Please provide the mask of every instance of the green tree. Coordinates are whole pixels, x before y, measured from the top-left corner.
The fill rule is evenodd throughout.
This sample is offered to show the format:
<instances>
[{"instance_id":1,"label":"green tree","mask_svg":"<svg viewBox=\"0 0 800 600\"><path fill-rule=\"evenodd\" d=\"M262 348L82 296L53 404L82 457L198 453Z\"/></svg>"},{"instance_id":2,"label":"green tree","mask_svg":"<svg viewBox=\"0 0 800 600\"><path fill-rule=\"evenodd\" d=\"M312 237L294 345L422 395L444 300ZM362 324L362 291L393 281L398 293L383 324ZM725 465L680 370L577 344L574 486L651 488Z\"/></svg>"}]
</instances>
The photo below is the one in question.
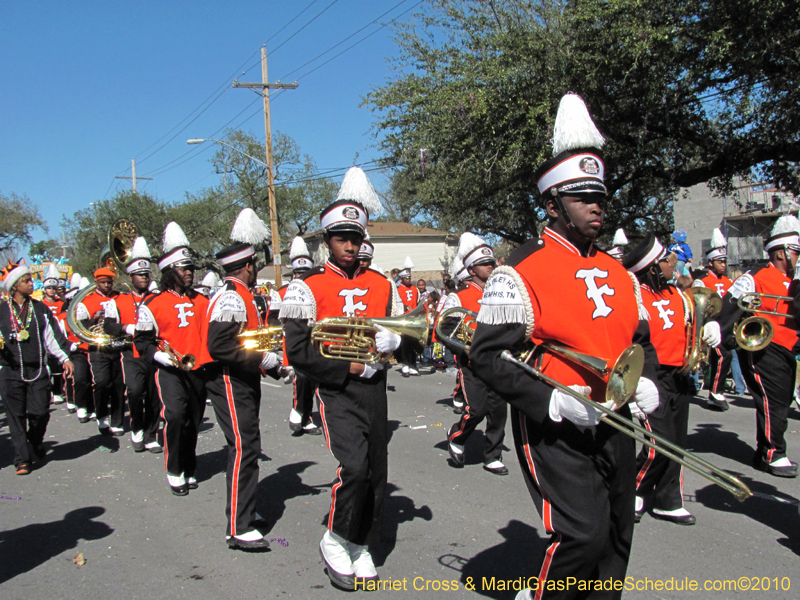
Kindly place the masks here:
<instances>
[{"instance_id":1,"label":"green tree","mask_svg":"<svg viewBox=\"0 0 800 600\"><path fill-rule=\"evenodd\" d=\"M41 215L37 206L33 204L27 195L18 195L12 192L8 196L0 192L0 252L5 252L16 249L21 245L32 243L32 233L35 228L39 228L47 232L48 228Z\"/></svg>"},{"instance_id":2,"label":"green tree","mask_svg":"<svg viewBox=\"0 0 800 600\"><path fill-rule=\"evenodd\" d=\"M649 229L663 236L672 229L672 206L680 188L708 181L723 191L735 175L750 176L753 172L794 190L800 188L796 165L800 155L800 113L796 80L800 43L800 13L796 5L775 0L729 3L695 0L578 0L571 2L555 0L431 0L415 21L398 29L397 77L368 95L365 101L377 115L376 131L388 165L396 167L393 199L407 209L429 215L440 228L474 230L521 242L539 229L544 216L536 196L535 168L550 155L552 124L559 98L569 90L581 95L608 141L606 181L610 191L606 236L622 225L634 236Z\"/></svg>"}]
</instances>

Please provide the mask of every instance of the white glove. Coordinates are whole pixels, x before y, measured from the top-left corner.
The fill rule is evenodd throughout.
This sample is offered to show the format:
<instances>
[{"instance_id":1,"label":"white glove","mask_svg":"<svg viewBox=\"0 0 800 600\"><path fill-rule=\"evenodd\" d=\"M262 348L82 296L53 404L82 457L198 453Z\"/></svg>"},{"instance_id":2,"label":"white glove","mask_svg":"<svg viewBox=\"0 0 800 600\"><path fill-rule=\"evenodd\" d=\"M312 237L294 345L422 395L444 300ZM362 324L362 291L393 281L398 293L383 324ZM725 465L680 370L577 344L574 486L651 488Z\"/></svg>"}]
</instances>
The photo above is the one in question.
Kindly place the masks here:
<instances>
[{"instance_id":1,"label":"white glove","mask_svg":"<svg viewBox=\"0 0 800 600\"><path fill-rule=\"evenodd\" d=\"M599 411L568 394L558 389L554 389L552 393L549 408L549 416L555 422L560 422L565 418L575 424L581 426L593 427L597 425L600 419L603 415ZM591 388L586 386L573 385L568 388L586 396L590 396Z\"/></svg>"},{"instance_id":2,"label":"white glove","mask_svg":"<svg viewBox=\"0 0 800 600\"><path fill-rule=\"evenodd\" d=\"M657 409L660 403L658 389L654 383L649 378L640 377L634 396L635 403L642 412L647 416Z\"/></svg>"},{"instance_id":3,"label":"white glove","mask_svg":"<svg viewBox=\"0 0 800 600\"><path fill-rule=\"evenodd\" d=\"M70 352L75 352L79 348L79 344L77 343L72 343L70 347Z\"/></svg>"},{"instance_id":4,"label":"white glove","mask_svg":"<svg viewBox=\"0 0 800 600\"><path fill-rule=\"evenodd\" d=\"M638 405L634 400L628 403L632 417L636 418L640 420L645 420L646 416Z\"/></svg>"},{"instance_id":5,"label":"white glove","mask_svg":"<svg viewBox=\"0 0 800 600\"><path fill-rule=\"evenodd\" d=\"M376 363L372 364L364 364L364 371L358 376L362 378L368 379L375 375L379 371L383 370L384 366L383 363Z\"/></svg>"},{"instance_id":6,"label":"white glove","mask_svg":"<svg viewBox=\"0 0 800 600\"><path fill-rule=\"evenodd\" d=\"M719 323L714 321L710 321L703 326L702 333L702 340L710 346L710 347L715 348L719 346L721 342L721 333Z\"/></svg>"},{"instance_id":7,"label":"white glove","mask_svg":"<svg viewBox=\"0 0 800 600\"><path fill-rule=\"evenodd\" d=\"M375 337L377 351L383 354L384 353L395 351L400 346L401 340L401 336L390 331L381 325L377 325L378 332Z\"/></svg>"},{"instance_id":8,"label":"white glove","mask_svg":"<svg viewBox=\"0 0 800 600\"><path fill-rule=\"evenodd\" d=\"M285 384L291 383L294 378L295 374L293 367L289 366L282 366L279 371L279 376L283 378Z\"/></svg>"},{"instance_id":9,"label":"white glove","mask_svg":"<svg viewBox=\"0 0 800 600\"><path fill-rule=\"evenodd\" d=\"M134 336L136 330L136 326L132 324L128 324L130 325L126 325L124 329L126 334L132 337Z\"/></svg>"},{"instance_id":10,"label":"white glove","mask_svg":"<svg viewBox=\"0 0 800 600\"><path fill-rule=\"evenodd\" d=\"M170 367L174 367L175 365L172 358L170 354L161 351L157 351L154 355L154 360L160 364L164 366Z\"/></svg>"},{"instance_id":11,"label":"white glove","mask_svg":"<svg viewBox=\"0 0 800 600\"><path fill-rule=\"evenodd\" d=\"M263 356L261 363L261 367L265 370L269 370L279 365L281 361L279 355L273 352L266 352Z\"/></svg>"}]
</instances>

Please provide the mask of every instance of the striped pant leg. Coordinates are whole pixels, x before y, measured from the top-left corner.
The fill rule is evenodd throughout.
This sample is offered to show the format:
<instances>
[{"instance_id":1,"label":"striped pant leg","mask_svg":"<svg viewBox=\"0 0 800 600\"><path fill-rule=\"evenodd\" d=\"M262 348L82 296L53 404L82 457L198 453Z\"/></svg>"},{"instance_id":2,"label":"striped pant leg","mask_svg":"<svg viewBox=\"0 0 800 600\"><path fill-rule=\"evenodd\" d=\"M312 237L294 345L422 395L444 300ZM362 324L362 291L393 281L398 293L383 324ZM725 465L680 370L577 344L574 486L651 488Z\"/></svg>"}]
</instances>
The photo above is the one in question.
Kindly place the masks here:
<instances>
[{"instance_id":1,"label":"striped pant leg","mask_svg":"<svg viewBox=\"0 0 800 600\"><path fill-rule=\"evenodd\" d=\"M725 387L725 382L731 371L732 352L721 347L709 349L710 367L709 378L704 383L704 389L708 390L716 394L723 394Z\"/></svg>"},{"instance_id":2,"label":"striped pant leg","mask_svg":"<svg viewBox=\"0 0 800 600\"><path fill-rule=\"evenodd\" d=\"M311 380L297 372L293 384L294 391L293 402L293 409L302 415L302 425L306 425L307 423L311 422L314 403L316 385Z\"/></svg>"}]
</instances>

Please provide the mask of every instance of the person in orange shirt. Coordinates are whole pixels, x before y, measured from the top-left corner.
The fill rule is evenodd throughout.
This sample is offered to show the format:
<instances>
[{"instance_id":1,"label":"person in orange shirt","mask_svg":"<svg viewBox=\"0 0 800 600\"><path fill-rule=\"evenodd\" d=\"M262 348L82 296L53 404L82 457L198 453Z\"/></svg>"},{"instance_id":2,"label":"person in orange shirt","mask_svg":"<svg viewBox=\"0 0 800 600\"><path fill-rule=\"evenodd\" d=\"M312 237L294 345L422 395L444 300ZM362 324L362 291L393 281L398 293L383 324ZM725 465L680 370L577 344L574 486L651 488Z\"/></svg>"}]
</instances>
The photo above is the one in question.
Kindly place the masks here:
<instances>
[{"instance_id":1,"label":"person in orange shirt","mask_svg":"<svg viewBox=\"0 0 800 600\"><path fill-rule=\"evenodd\" d=\"M56 320L59 314L64 311L65 302L58 296L59 274L58 270L54 264L50 264L47 270L43 284L43 294L42 301L51 311ZM52 386L52 400L53 404L59 404L64 402L64 388L63 375L60 363L51 356L48 359L48 366L50 370Z\"/></svg>"},{"instance_id":2,"label":"person in orange shirt","mask_svg":"<svg viewBox=\"0 0 800 600\"><path fill-rule=\"evenodd\" d=\"M795 478L798 473L797 463L788 459L785 435L788 424L788 414L794 394L796 367L794 348L798 338L798 326L794 319L791 301L766 298L761 305L762 309L781 313L787 316L760 315L769 321L775 331L772 340L764 349L754 352L740 351L742 372L756 407L756 435L757 443L752 465L756 469L778 477ZM767 266L744 274L735 281L723 299L723 307L719 320L723 335L723 343L730 351L737 347L733 328L742 318L751 315L738 307L738 300L748 293L759 293L780 296L792 296L796 288L795 270L800 250L800 223L796 217L786 215L779 218L764 246L770 258Z\"/></svg>"},{"instance_id":3,"label":"person in orange shirt","mask_svg":"<svg viewBox=\"0 0 800 600\"><path fill-rule=\"evenodd\" d=\"M415 309L420 303L420 292L417 286L413 285L411 281L411 271L415 265L411 258L408 255L405 259L403 268L399 273L400 282L397 286L397 291L402 303L404 313L408 313ZM404 377L420 375L417 369L417 353L413 341L409 339L404 339L401 345L398 353L399 361L402 365L401 372Z\"/></svg>"}]
</instances>

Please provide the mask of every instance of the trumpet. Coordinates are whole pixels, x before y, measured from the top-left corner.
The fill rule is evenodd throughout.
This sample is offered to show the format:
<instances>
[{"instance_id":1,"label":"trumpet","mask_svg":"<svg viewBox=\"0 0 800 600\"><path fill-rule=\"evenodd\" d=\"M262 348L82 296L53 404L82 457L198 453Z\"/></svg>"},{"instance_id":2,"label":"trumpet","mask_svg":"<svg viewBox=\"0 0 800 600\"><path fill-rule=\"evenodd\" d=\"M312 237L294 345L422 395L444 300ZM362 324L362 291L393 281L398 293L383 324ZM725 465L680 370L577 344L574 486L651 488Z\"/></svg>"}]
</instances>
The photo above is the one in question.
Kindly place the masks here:
<instances>
[{"instance_id":1,"label":"trumpet","mask_svg":"<svg viewBox=\"0 0 800 600\"><path fill-rule=\"evenodd\" d=\"M776 299L776 308L779 301L793 302L793 297L756 293L745 293L738 299L737 304L740 309L746 312L757 313L740 321L734 328L735 339L739 347L744 350L753 352L762 350L768 346L771 342L775 332L773 323L769 319L757 315L763 314L789 318L793 316L785 313L760 309L765 298Z\"/></svg>"},{"instance_id":2,"label":"trumpet","mask_svg":"<svg viewBox=\"0 0 800 600\"><path fill-rule=\"evenodd\" d=\"M603 422L625 434L646 446L655 450L731 493L738 501L743 501L752 495L750 489L738 478L723 471L712 464L638 425L602 404L598 403L553 379L545 375L540 371L515 358L510 351L506 350L501 353L502 360L511 363L527 372L599 411L604 413Z\"/></svg>"},{"instance_id":3,"label":"trumpet","mask_svg":"<svg viewBox=\"0 0 800 600\"><path fill-rule=\"evenodd\" d=\"M353 317L332 317L323 319L315 324L311 333L311 341L323 357L332 359L369 364L388 361L392 353L381 353L376 350L375 337L380 330L379 326L384 327L394 333L412 338L418 345L424 345L428 335L428 323L423 304L410 312L397 317L375 318Z\"/></svg>"},{"instance_id":4,"label":"trumpet","mask_svg":"<svg viewBox=\"0 0 800 600\"><path fill-rule=\"evenodd\" d=\"M193 370L196 364L196 357L192 354L183 355L176 351L167 341L162 338L158 339L157 347L158 351L167 353L170 357L174 366L182 370L189 371Z\"/></svg>"},{"instance_id":5,"label":"trumpet","mask_svg":"<svg viewBox=\"0 0 800 600\"><path fill-rule=\"evenodd\" d=\"M708 288L702 287L693 287L682 293L686 296L690 311L690 317L686 323L686 333L687 341L683 364L679 372L683 374L695 373L702 363L708 362L708 346L702 339L702 330L706 321L717 316L722 309L722 301L720 295Z\"/></svg>"},{"instance_id":6,"label":"trumpet","mask_svg":"<svg viewBox=\"0 0 800 600\"><path fill-rule=\"evenodd\" d=\"M258 352L274 352L280 349L283 343L283 331L281 326L265 326L252 330L246 330L236 336L242 340L242 344L244 348Z\"/></svg>"}]
</instances>

